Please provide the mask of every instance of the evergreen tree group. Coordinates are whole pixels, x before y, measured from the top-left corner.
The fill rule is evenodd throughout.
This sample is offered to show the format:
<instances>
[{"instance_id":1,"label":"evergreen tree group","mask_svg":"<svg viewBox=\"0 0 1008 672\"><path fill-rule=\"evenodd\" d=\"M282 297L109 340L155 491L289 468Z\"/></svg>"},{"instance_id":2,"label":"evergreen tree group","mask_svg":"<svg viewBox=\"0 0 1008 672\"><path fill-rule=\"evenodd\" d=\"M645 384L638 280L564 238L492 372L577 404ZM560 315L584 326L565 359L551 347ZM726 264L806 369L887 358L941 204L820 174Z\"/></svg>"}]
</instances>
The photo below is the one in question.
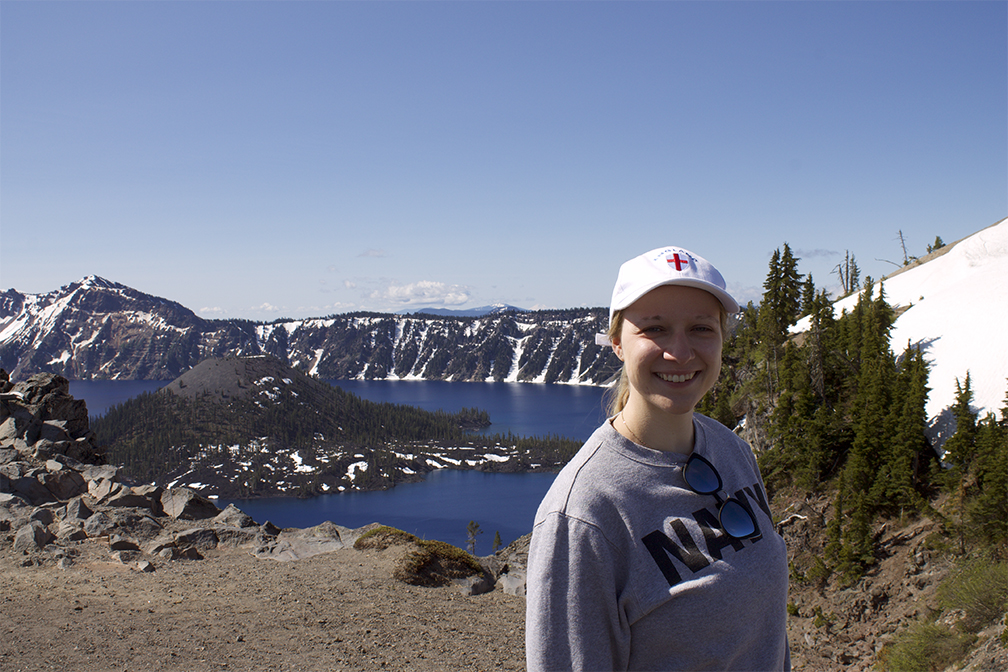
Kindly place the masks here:
<instances>
[{"instance_id":1,"label":"evergreen tree group","mask_svg":"<svg viewBox=\"0 0 1008 672\"><path fill-rule=\"evenodd\" d=\"M744 434L756 451L769 494L789 488L808 494L828 494L834 500L824 564L850 581L857 578L875 561L873 530L879 517L934 513L930 503L937 492L953 492L961 503L956 521L948 521L965 545L976 542L1002 549L1008 537L1008 402L1000 420L991 415L979 423L971 409L969 373L959 388L953 412L958 430L944 445L944 466L927 435L928 366L919 344L908 343L897 358L889 341L896 314L886 300L884 285L867 277L860 288L845 285L844 290L860 290L856 307L835 317L830 296L797 270L798 260L786 243L772 255L760 305L749 304L739 316L724 350L722 376L697 409L731 427L744 417ZM845 281L857 281L858 269L850 253L842 267ZM805 320L802 330L791 333L800 317Z\"/></svg>"}]
</instances>

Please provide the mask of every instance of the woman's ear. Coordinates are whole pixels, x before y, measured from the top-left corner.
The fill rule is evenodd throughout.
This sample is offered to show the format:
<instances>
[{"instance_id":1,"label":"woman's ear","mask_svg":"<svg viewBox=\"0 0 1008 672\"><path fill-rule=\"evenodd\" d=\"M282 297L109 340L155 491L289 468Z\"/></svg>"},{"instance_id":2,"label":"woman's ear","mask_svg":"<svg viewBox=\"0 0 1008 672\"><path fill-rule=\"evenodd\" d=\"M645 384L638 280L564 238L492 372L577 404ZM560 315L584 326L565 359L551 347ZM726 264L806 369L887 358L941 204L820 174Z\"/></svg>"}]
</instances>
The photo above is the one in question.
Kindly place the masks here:
<instances>
[{"instance_id":1,"label":"woman's ear","mask_svg":"<svg viewBox=\"0 0 1008 672\"><path fill-rule=\"evenodd\" d=\"M623 352L620 340L617 338L613 338L611 346L613 351L620 360L623 361Z\"/></svg>"}]
</instances>

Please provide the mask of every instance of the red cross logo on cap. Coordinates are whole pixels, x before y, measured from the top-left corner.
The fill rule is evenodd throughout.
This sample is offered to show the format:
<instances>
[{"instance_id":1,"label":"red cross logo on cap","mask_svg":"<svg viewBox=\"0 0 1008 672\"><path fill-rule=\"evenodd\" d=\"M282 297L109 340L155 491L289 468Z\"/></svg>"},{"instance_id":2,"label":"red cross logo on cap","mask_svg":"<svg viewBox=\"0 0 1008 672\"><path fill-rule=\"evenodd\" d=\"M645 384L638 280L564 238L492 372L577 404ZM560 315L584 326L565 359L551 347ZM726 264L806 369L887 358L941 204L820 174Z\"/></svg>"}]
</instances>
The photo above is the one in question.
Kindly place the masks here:
<instances>
[{"instance_id":1,"label":"red cross logo on cap","mask_svg":"<svg viewBox=\"0 0 1008 672\"><path fill-rule=\"evenodd\" d=\"M674 264L677 271L682 271L684 267L688 265L688 259L680 257L678 253L674 253L671 258L666 259L668 264L672 265Z\"/></svg>"}]
</instances>

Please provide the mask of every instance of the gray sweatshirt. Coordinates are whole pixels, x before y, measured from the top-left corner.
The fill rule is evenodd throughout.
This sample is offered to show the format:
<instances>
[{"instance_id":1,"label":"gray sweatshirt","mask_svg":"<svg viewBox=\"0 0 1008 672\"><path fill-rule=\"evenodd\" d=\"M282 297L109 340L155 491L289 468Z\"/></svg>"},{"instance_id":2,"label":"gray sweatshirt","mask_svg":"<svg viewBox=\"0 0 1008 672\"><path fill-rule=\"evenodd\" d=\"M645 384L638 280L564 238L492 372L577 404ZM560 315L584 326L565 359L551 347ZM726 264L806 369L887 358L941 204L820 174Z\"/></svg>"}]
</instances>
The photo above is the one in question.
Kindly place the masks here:
<instances>
[{"instance_id":1,"label":"gray sweatshirt","mask_svg":"<svg viewBox=\"0 0 1008 672\"><path fill-rule=\"evenodd\" d=\"M650 450L623 438L607 420L591 437L557 477L537 511L528 561L526 630L526 650L528 670L790 670L786 626L786 607L789 568L784 541L775 531L756 461L747 444L718 422L695 413L695 451L709 460L721 475L724 490L750 505L762 536L741 541L728 537L717 525L717 504L714 495L696 495L681 478L686 456Z\"/></svg>"}]
</instances>

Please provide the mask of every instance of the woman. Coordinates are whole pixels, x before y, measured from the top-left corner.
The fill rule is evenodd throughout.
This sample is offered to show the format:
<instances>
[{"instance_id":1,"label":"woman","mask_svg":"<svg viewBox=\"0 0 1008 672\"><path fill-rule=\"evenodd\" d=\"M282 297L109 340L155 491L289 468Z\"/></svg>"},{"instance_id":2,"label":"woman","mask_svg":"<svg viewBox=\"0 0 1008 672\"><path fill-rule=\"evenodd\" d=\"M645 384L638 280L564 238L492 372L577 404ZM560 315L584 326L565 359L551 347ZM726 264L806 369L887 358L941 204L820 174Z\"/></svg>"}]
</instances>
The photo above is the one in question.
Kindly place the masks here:
<instances>
[{"instance_id":1,"label":"woman","mask_svg":"<svg viewBox=\"0 0 1008 672\"><path fill-rule=\"evenodd\" d=\"M695 406L717 381L728 314L739 310L720 273L706 260L679 247L655 249L622 265L612 297L609 334L604 338L624 365L609 417L558 476L538 509L530 548L527 584L526 654L529 670L785 670L791 668L786 633L788 565L785 544L774 529L763 484L749 445L719 423L694 412Z\"/></svg>"}]
</instances>

